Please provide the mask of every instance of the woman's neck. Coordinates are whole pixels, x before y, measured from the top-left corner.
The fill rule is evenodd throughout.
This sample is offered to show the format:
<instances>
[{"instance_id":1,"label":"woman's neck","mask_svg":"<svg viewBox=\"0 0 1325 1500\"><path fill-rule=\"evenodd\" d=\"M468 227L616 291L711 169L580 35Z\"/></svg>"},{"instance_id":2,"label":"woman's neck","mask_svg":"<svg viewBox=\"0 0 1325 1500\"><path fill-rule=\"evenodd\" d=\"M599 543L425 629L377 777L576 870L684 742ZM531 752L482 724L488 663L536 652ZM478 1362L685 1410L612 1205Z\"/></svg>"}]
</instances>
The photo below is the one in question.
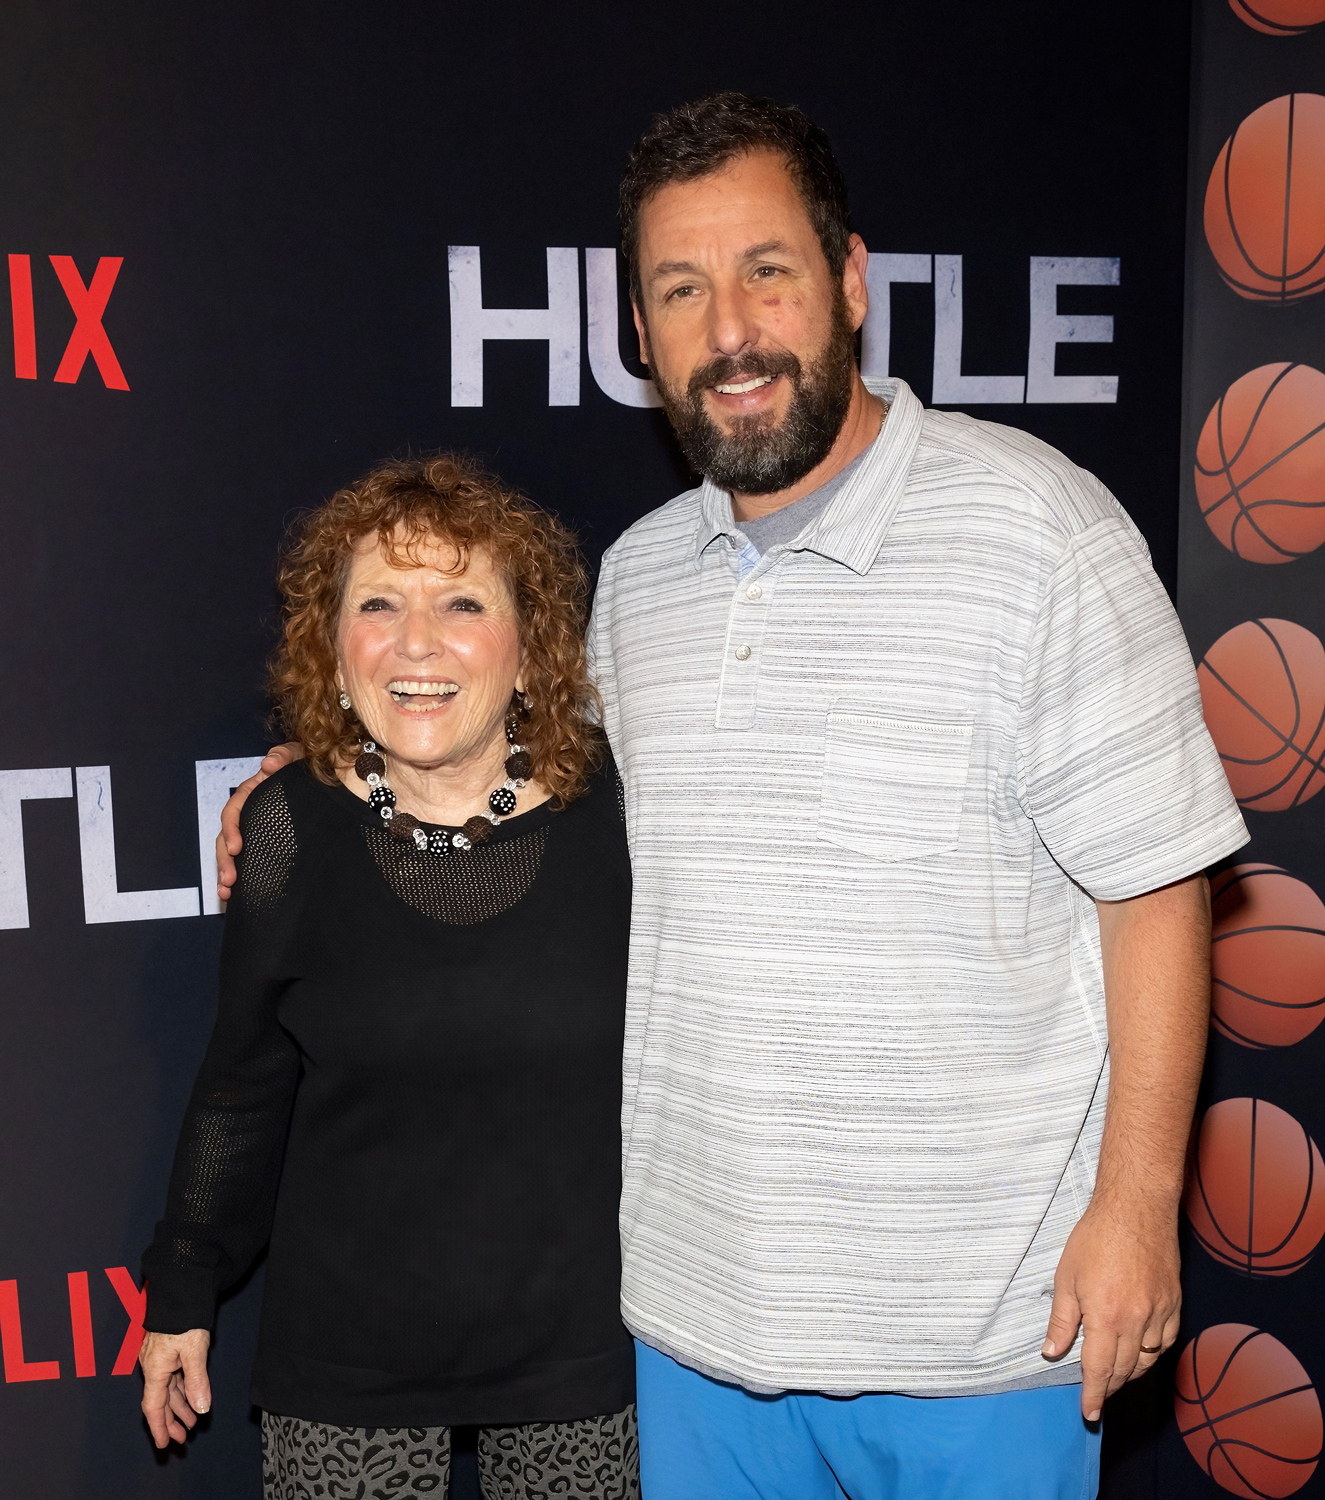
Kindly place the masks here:
<instances>
[{"instance_id":1,"label":"woman's neck","mask_svg":"<svg viewBox=\"0 0 1325 1500\"><path fill-rule=\"evenodd\" d=\"M397 795L399 811L408 812L423 822L456 827L487 809L489 793L505 780L504 763L510 749L503 737L485 752L454 765L423 766L404 761L382 750L386 764L386 781ZM518 793L517 812L523 812L547 799L547 793L533 780ZM341 781L365 801L370 790L350 766L339 772Z\"/></svg>"}]
</instances>

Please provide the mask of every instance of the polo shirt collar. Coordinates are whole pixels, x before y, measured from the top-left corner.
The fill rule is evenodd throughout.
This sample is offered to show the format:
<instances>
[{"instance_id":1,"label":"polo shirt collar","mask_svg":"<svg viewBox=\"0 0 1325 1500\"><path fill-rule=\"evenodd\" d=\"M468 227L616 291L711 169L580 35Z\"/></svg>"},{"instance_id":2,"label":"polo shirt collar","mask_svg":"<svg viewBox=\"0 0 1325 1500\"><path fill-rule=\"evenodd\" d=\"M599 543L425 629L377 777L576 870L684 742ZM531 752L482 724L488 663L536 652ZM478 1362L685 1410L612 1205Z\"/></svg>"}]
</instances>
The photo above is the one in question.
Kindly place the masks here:
<instances>
[{"instance_id":1,"label":"polo shirt collar","mask_svg":"<svg viewBox=\"0 0 1325 1500\"><path fill-rule=\"evenodd\" d=\"M903 380L895 378L865 378L866 389L890 405L879 435L866 451L855 472L822 513L789 546L789 550L809 550L836 561L862 575L871 569L902 496L921 430L924 408ZM697 567L707 547L723 535L735 540L740 530L734 518L730 493L705 480L700 491L700 521L695 535Z\"/></svg>"}]
</instances>

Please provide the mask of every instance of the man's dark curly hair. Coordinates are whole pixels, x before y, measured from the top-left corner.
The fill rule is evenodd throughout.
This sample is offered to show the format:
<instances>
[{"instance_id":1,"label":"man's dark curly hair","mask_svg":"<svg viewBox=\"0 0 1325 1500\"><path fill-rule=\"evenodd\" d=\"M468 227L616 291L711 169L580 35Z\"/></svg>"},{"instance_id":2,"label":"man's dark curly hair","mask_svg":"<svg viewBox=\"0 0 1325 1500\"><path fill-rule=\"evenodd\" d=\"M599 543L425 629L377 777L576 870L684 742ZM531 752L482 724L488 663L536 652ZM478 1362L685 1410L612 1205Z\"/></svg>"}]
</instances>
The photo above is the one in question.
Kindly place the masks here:
<instances>
[{"instance_id":1,"label":"man's dark curly hair","mask_svg":"<svg viewBox=\"0 0 1325 1500\"><path fill-rule=\"evenodd\" d=\"M733 91L722 91L658 114L631 150L619 192L619 223L622 246L630 271L631 296L639 305L641 288L638 260L639 214L649 199L668 183L694 181L715 172L737 158L762 150L782 155L802 197L834 277L842 275L851 235L847 187L826 133L797 107Z\"/></svg>"}]
</instances>

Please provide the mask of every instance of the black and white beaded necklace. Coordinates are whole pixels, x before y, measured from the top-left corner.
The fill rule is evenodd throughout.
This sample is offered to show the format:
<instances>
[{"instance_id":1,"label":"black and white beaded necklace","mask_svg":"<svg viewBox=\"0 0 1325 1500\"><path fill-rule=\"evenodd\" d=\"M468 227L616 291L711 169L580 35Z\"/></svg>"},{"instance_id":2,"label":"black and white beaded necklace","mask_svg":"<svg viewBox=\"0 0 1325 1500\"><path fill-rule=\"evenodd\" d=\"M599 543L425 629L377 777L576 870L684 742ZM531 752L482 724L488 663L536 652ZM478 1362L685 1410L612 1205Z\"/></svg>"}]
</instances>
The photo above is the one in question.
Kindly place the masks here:
<instances>
[{"instance_id":1,"label":"black and white beaded necklace","mask_svg":"<svg viewBox=\"0 0 1325 1500\"><path fill-rule=\"evenodd\" d=\"M354 764L355 773L369 786L369 805L377 809L388 831L402 842L412 843L419 851L446 858L456 852L470 852L490 839L494 827L515 811L518 790L526 786L532 775L532 759L526 746L517 743L521 722L529 716L527 708L513 706L506 716L505 731L510 749L504 765L505 781L488 795L488 811L470 817L456 834L438 828L428 832L412 814L396 811L397 797L385 779L385 761L374 741L366 739Z\"/></svg>"}]
</instances>

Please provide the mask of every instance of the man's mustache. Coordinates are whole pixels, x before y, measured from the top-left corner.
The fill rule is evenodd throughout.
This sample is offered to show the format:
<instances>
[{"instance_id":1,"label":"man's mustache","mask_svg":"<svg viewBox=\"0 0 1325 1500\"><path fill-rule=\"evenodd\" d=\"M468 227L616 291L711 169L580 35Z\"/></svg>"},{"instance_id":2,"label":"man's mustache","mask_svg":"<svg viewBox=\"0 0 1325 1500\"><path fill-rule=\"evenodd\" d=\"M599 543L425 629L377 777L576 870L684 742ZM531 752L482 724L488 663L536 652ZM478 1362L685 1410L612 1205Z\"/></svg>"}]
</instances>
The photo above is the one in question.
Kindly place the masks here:
<instances>
[{"instance_id":1,"label":"man's mustache","mask_svg":"<svg viewBox=\"0 0 1325 1500\"><path fill-rule=\"evenodd\" d=\"M695 371L688 382L687 393L692 402L700 400L704 390L718 384L737 383L762 376L787 375L795 384L801 376L801 361L790 351L754 351L740 356L720 356Z\"/></svg>"}]
</instances>

